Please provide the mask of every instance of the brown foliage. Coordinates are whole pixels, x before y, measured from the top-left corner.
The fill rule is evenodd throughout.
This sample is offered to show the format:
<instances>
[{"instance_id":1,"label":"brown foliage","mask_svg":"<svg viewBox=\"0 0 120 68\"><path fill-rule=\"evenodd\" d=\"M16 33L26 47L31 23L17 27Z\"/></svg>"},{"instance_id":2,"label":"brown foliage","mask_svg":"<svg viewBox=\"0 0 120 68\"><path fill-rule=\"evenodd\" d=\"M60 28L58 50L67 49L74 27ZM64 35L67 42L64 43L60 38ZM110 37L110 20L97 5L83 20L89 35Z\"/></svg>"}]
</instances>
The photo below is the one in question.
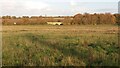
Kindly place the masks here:
<instances>
[{"instance_id":1,"label":"brown foliage","mask_svg":"<svg viewBox=\"0 0 120 68\"><path fill-rule=\"evenodd\" d=\"M76 14L74 17L70 16L64 16L50 17L36 16L30 16L32 17L26 16L19 17L13 16L2 16L2 23L5 25L13 25L15 23L18 25L23 25L27 24L25 25L29 24L33 25L34 24L47 24L47 22L63 22L64 25L89 25L104 24L116 24L120 23L120 14L114 14L114 15L109 13L101 14L95 14L97 13L93 14L86 13L84 14Z\"/></svg>"},{"instance_id":2,"label":"brown foliage","mask_svg":"<svg viewBox=\"0 0 120 68\"><path fill-rule=\"evenodd\" d=\"M65 17L63 21L64 25L72 25L72 19L74 19L70 17L66 17L66 19Z\"/></svg>"}]
</instances>

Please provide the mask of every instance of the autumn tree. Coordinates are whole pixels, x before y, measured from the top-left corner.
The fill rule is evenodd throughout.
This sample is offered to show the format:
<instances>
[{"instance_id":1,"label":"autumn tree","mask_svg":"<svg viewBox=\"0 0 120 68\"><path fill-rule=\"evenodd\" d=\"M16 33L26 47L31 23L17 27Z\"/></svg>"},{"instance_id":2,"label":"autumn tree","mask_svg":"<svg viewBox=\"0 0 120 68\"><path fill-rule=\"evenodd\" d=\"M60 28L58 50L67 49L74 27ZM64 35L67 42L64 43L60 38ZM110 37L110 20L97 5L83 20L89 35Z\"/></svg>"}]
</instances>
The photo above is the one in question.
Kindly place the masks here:
<instances>
[{"instance_id":1,"label":"autumn tree","mask_svg":"<svg viewBox=\"0 0 120 68\"><path fill-rule=\"evenodd\" d=\"M73 18L72 25L77 24L82 24L82 16L83 18L82 14L76 14Z\"/></svg>"},{"instance_id":2,"label":"autumn tree","mask_svg":"<svg viewBox=\"0 0 120 68\"><path fill-rule=\"evenodd\" d=\"M2 19L11 19L11 16L7 16L9 15L6 16L2 16Z\"/></svg>"},{"instance_id":3,"label":"autumn tree","mask_svg":"<svg viewBox=\"0 0 120 68\"><path fill-rule=\"evenodd\" d=\"M97 23L99 20L98 14L95 13L91 15L91 24L93 25L97 25Z\"/></svg>"},{"instance_id":4,"label":"autumn tree","mask_svg":"<svg viewBox=\"0 0 120 68\"><path fill-rule=\"evenodd\" d=\"M22 16L23 23L22 21L21 24L29 24L30 20L29 22L29 16Z\"/></svg>"},{"instance_id":5,"label":"autumn tree","mask_svg":"<svg viewBox=\"0 0 120 68\"><path fill-rule=\"evenodd\" d=\"M11 24L11 26L14 22L18 24L32 24L30 25L37 24L46 24L48 22L63 22L64 25L84 25L82 24L86 25L90 24L89 25L93 24L92 25L107 24L117 24L115 23L120 24L120 14L113 14L115 15L108 13L106 13L102 14L104 13L98 14L95 13L95 14L84 13L86 14L77 14L74 16L60 16L54 17L50 16L52 17L48 16L50 17L36 16L30 16L32 17L26 16L19 17L13 16L7 16L9 15L5 16L2 16L2 23L7 25Z\"/></svg>"},{"instance_id":6,"label":"autumn tree","mask_svg":"<svg viewBox=\"0 0 120 68\"><path fill-rule=\"evenodd\" d=\"M120 25L120 14L114 14L116 20L116 24Z\"/></svg>"},{"instance_id":7,"label":"autumn tree","mask_svg":"<svg viewBox=\"0 0 120 68\"><path fill-rule=\"evenodd\" d=\"M69 17L65 17L63 21L63 24L66 25L71 25L72 23L72 19L74 18Z\"/></svg>"},{"instance_id":8,"label":"autumn tree","mask_svg":"<svg viewBox=\"0 0 120 68\"><path fill-rule=\"evenodd\" d=\"M89 13L85 13L82 18L82 24L85 24L83 25L87 24L91 24L92 20L91 22L92 19L90 18L92 18L90 14Z\"/></svg>"},{"instance_id":9,"label":"autumn tree","mask_svg":"<svg viewBox=\"0 0 120 68\"><path fill-rule=\"evenodd\" d=\"M18 18L15 16L10 17L13 19L14 19Z\"/></svg>"}]
</instances>

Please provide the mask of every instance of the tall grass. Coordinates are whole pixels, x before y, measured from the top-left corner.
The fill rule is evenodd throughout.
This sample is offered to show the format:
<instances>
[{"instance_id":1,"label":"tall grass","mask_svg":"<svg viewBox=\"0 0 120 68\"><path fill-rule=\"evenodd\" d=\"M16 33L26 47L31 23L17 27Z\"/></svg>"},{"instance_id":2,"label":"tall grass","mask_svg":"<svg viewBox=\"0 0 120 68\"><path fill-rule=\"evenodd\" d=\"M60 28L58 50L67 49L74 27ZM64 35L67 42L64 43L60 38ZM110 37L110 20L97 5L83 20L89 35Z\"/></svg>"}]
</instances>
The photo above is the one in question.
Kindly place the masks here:
<instances>
[{"instance_id":1,"label":"tall grass","mask_svg":"<svg viewBox=\"0 0 120 68\"><path fill-rule=\"evenodd\" d=\"M17 26L15 30L12 30L6 29L3 27L4 28L3 35L3 57L2 55L3 61L3 66L45 66L119 66L119 50L118 37L117 33L113 33L113 34L107 32L107 28L105 27L98 26L99 28L100 29L93 29L96 28L89 27L75 26L77 27L71 26L66 26L68 27L63 26L59 27L53 26L41 26L33 27L27 26L25 27L30 29L26 31L20 31L24 29L24 27L22 26ZM95 32L88 31L84 30L87 28L92 28ZM118 28L115 26L109 27L112 28ZM106 29L101 32L101 31L98 30ZM9 27L13 27L14 29L14 25ZM17 29L17 27L19 28L21 29ZM71 28L71 29L68 28L72 27Z\"/></svg>"}]
</instances>

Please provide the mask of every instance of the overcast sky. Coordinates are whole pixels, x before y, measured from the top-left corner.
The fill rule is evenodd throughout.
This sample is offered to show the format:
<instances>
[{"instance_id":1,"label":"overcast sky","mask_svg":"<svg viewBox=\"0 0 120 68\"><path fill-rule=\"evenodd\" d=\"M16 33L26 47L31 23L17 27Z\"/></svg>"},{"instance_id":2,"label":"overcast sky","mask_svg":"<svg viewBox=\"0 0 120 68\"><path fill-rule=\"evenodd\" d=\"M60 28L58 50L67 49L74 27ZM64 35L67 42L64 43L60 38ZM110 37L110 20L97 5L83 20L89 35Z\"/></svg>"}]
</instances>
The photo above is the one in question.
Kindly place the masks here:
<instances>
[{"instance_id":1,"label":"overcast sky","mask_svg":"<svg viewBox=\"0 0 120 68\"><path fill-rule=\"evenodd\" d=\"M0 0L0 16L6 15L19 16L25 16L23 15L32 16L36 16L45 15L52 16L67 15L74 15L78 13L86 13L84 12L91 13L107 13L105 12L109 13L107 12L112 13L117 13L118 11L118 1L120 0L91 0L93 1L89 0Z\"/></svg>"}]
</instances>

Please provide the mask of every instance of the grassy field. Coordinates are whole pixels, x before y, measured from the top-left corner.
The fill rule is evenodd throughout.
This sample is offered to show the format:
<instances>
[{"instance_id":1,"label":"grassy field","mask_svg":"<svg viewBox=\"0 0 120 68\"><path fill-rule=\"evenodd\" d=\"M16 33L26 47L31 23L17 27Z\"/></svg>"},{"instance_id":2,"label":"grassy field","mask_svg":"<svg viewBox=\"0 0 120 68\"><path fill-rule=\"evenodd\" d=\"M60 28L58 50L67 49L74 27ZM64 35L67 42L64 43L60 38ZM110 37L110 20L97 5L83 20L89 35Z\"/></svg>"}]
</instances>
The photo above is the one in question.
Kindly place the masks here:
<instances>
[{"instance_id":1,"label":"grassy field","mask_svg":"<svg viewBox=\"0 0 120 68\"><path fill-rule=\"evenodd\" d=\"M90 66L88 65L95 66L117 66L120 64L119 61L119 51L120 47L118 43L118 26L110 25L101 25L91 26L93 25L80 26L74 25L76 26L63 26L41 25L17 25L13 26L3 26L3 30L2 32L3 36L2 43L2 54L3 52L2 58L2 62L3 66Z\"/></svg>"}]
</instances>

